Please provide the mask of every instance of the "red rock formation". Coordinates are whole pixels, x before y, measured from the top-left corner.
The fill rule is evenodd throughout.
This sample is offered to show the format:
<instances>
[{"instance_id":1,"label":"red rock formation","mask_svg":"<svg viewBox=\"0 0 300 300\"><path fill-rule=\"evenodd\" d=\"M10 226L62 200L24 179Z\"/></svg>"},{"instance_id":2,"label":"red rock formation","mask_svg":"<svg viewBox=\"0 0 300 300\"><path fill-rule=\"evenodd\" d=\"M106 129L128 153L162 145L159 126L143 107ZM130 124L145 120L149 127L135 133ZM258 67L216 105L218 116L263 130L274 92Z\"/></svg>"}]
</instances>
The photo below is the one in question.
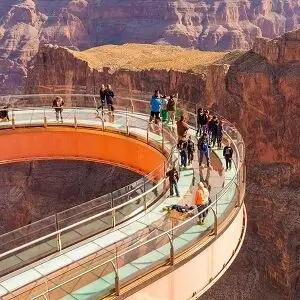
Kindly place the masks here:
<instances>
[{"instance_id":1,"label":"red rock formation","mask_svg":"<svg viewBox=\"0 0 300 300\"><path fill-rule=\"evenodd\" d=\"M299 262L300 236L299 202L300 164L300 52L299 29L275 40L258 39L253 50L229 59L224 58L223 62L209 66L202 74L190 72L181 72L173 70L146 70L135 71L105 68L98 70L90 68L88 62L78 59L67 49L50 46L43 47L38 54L33 69L29 72L28 92L42 92L66 85L73 91L97 92L99 85L104 82L111 82L117 90L121 88L144 91L151 91L158 87L164 91L178 91L181 97L211 108L234 122L244 136L246 146L248 174L248 185L246 201L249 220L247 238L242 251L237 260L225 275L202 299L299 299L300 291L300 266Z\"/></svg>"},{"instance_id":2,"label":"red rock formation","mask_svg":"<svg viewBox=\"0 0 300 300\"><path fill-rule=\"evenodd\" d=\"M23 87L23 81L27 74L26 64L36 53L40 44L49 43L67 46L73 49L83 49L103 44L120 44L129 42L148 43L164 43L207 50L250 49L256 37L262 36L272 38L294 28L298 28L300 21L300 8L296 0L287 0L269 1L265 0L253 1L220 1L212 0L206 1L184 0L124 0L120 1L84 0L0 0L0 63L7 66L0 70L0 92L4 94L10 91L16 92L16 86ZM9 62L9 68L4 60Z\"/></svg>"}]
</instances>

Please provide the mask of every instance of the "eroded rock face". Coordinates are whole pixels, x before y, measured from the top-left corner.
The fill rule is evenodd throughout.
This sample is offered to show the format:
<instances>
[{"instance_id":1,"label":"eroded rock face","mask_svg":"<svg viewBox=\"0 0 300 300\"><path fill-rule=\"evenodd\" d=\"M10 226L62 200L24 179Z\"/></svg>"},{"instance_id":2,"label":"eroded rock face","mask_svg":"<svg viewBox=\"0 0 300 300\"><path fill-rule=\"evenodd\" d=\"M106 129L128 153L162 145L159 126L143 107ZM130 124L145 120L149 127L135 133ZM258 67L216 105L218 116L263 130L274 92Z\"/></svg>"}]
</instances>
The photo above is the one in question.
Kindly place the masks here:
<instances>
[{"instance_id":1,"label":"eroded rock face","mask_svg":"<svg viewBox=\"0 0 300 300\"><path fill-rule=\"evenodd\" d=\"M138 174L126 169L101 163L79 161L59 160L51 161L36 161L5 164L0 164L0 234L4 233L42 219L100 196L104 195L138 180L141 176Z\"/></svg>"},{"instance_id":2,"label":"eroded rock face","mask_svg":"<svg viewBox=\"0 0 300 300\"><path fill-rule=\"evenodd\" d=\"M37 52L40 45L47 43L57 44L75 49L84 49L103 44L119 44L131 42L140 43L164 43L207 50L250 49L256 37L265 37L272 38L285 32L298 27L300 22L300 10L299 3L294 0L287 0L269 1L265 0L253 1L229 1L159 0L154 1L136 0L108 1L94 0L0 0L0 64L8 59L12 66L0 72L0 88L2 95L16 90L16 86L21 90L27 73L26 64Z\"/></svg>"},{"instance_id":3,"label":"eroded rock face","mask_svg":"<svg viewBox=\"0 0 300 300\"><path fill-rule=\"evenodd\" d=\"M180 97L210 108L234 122L243 135L246 145L248 176L246 203L248 214L248 231L246 241L241 253L222 279L202 299L298 299L300 291L300 269L299 265L300 233L299 207L300 163L300 54L299 29L275 40L259 40L253 50L247 52L228 62L211 65L201 74L171 70L152 70L134 71L104 68L103 70L95 70L90 68L87 62L74 57L67 49L50 46L42 48L38 55L34 68L30 71L29 92L45 92L43 86L67 86L75 91L97 92L101 83L112 83L115 89L122 88L134 90L151 91L157 88L163 91L178 91Z\"/></svg>"}]
</instances>

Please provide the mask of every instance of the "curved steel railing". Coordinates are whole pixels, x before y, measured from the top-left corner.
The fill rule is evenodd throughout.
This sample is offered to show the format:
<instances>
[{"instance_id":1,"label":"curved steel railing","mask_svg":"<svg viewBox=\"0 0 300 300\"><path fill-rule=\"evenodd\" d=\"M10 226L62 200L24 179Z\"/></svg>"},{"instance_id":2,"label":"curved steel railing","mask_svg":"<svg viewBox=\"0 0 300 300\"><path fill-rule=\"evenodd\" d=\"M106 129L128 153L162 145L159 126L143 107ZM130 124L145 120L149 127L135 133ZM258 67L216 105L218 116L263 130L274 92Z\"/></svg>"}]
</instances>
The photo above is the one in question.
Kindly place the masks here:
<instances>
[{"instance_id":1,"label":"curved steel railing","mask_svg":"<svg viewBox=\"0 0 300 300\"><path fill-rule=\"evenodd\" d=\"M137 119L131 114L130 118L138 124L143 124L145 130L143 134L135 132L129 125L127 118L127 113L120 112L125 127L116 131L128 135L133 135L154 146L161 151L165 152L168 157L168 162L160 165L143 179L134 183L136 186L132 189L125 187L121 193L118 191L102 196L65 211L0 236L2 254L0 254L0 259L8 258L13 255L25 250L29 251L31 247L40 246L43 241L47 242L55 235L57 239L57 247L53 247L45 252L38 253L34 259L21 262L14 267L19 268L38 259L67 247L73 244L105 230L112 228L124 221L146 209L154 202L157 197L162 195L166 190L164 176L166 169L174 160L174 144L176 144L176 137L170 136L168 131L164 129L158 130L161 137L161 141L155 140L151 134L150 128L147 121L143 119ZM72 239L66 237L61 233L67 233L73 228L78 231L78 226L84 226L93 220L97 220L106 217L112 221L104 222L102 227L97 224L96 229ZM28 119L22 120L18 124L18 113L24 113L28 111L28 107L20 108L14 108L15 114L15 126L24 126L28 125ZM42 126L46 120L30 116L30 122L35 126L39 125L38 120ZM125 206L129 208L122 218L117 217ZM13 271L13 267L9 266L0 273L4 274ZM40 118L40 111L46 108L35 108L35 112ZM152 185L157 182L159 183L154 190ZM104 130L110 130L114 131L114 129L105 127ZM135 201L139 203L135 205L131 205ZM53 115L53 109L49 110ZM75 114L75 110L71 111ZM50 121L47 126L51 124Z\"/></svg>"},{"instance_id":2,"label":"curved steel railing","mask_svg":"<svg viewBox=\"0 0 300 300\"><path fill-rule=\"evenodd\" d=\"M218 234L218 227L221 221L229 217L234 207L241 207L243 200L245 188L245 180L244 151L243 140L241 136L236 130L232 131L234 127L230 122L226 121L225 132L225 136L231 144L234 150L234 161L236 168L235 175L215 197L210 204L202 212L193 211L194 215L190 218L167 230L160 229L161 233L154 237L150 238L146 241L123 251L117 251L115 257L93 267L73 278L50 289L46 292L41 294L33 299L45 296L47 293L51 293L74 280L81 278L90 273L103 268L109 266L115 266L111 270L115 275L115 282L113 285L117 295L119 293L120 285L127 282L119 279L118 271L122 266L139 257L139 249L143 249L141 253L145 254L145 248L147 249L146 253L150 252L154 249L161 249L158 247L169 247L166 255L159 260L152 263L151 268L154 268L168 261L172 266L175 256L179 255L188 249L192 243L188 243L177 249L174 245L174 241L183 233L190 228L194 226L199 215L206 211L212 213L214 220L213 224L204 232L202 232L195 236L193 243L212 232L216 235ZM130 111L137 113L141 113L141 119L146 118L143 114L149 112L149 102L142 99L132 99L127 97L121 98L125 103L124 107L130 107ZM218 210L218 206L224 199L229 197L229 208L219 214ZM195 113L184 111L184 113L190 114L192 118L195 118ZM129 114L127 110L127 117L126 126L130 125L130 121L128 117ZM140 271L139 276L145 272ZM93 95L90 98L97 97ZM190 122L192 126L195 124Z\"/></svg>"}]
</instances>

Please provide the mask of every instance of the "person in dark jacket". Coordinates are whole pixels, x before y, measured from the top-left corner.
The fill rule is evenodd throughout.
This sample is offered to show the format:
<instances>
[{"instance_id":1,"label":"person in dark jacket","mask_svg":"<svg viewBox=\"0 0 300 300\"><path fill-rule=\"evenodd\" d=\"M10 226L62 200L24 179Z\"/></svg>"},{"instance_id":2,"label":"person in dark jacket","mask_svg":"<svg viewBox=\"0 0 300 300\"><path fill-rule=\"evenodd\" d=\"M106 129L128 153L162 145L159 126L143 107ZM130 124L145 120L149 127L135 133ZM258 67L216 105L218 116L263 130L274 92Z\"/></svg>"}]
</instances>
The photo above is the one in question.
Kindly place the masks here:
<instances>
[{"instance_id":1,"label":"person in dark jacket","mask_svg":"<svg viewBox=\"0 0 300 300\"><path fill-rule=\"evenodd\" d=\"M170 95L167 106L168 114L168 122L169 124L171 120L172 125L174 125L175 121L176 102L173 95Z\"/></svg>"},{"instance_id":2,"label":"person in dark jacket","mask_svg":"<svg viewBox=\"0 0 300 300\"><path fill-rule=\"evenodd\" d=\"M177 184L179 179L179 175L175 167L175 165L173 168L166 173L166 175L169 179L170 185L170 196L172 197L174 194L174 188L175 190L176 196L179 197L180 195L179 193Z\"/></svg>"},{"instance_id":3,"label":"person in dark jacket","mask_svg":"<svg viewBox=\"0 0 300 300\"><path fill-rule=\"evenodd\" d=\"M205 155L206 159L208 169L210 166L210 155L209 150L208 137L207 133L204 133L202 137L198 140L198 144L199 160L199 166L201 166L203 161L203 158Z\"/></svg>"},{"instance_id":4,"label":"person in dark jacket","mask_svg":"<svg viewBox=\"0 0 300 300\"><path fill-rule=\"evenodd\" d=\"M181 164L181 168L182 167L186 168L187 167L188 153L188 142L186 141L182 141L181 146L180 144L181 149L180 147Z\"/></svg>"},{"instance_id":5,"label":"person in dark jacket","mask_svg":"<svg viewBox=\"0 0 300 300\"><path fill-rule=\"evenodd\" d=\"M212 141L212 132L214 125L217 120L217 117L216 116L210 117L212 116L209 116L208 127L208 137L209 145L211 145Z\"/></svg>"},{"instance_id":6,"label":"person in dark jacket","mask_svg":"<svg viewBox=\"0 0 300 300\"><path fill-rule=\"evenodd\" d=\"M188 164L191 165L194 158L195 146L191 136L189 136L189 138L187 142L188 159Z\"/></svg>"},{"instance_id":7,"label":"person in dark jacket","mask_svg":"<svg viewBox=\"0 0 300 300\"><path fill-rule=\"evenodd\" d=\"M199 119L200 124L201 126L202 134L208 132L208 127L209 115L209 111L207 110L206 109Z\"/></svg>"},{"instance_id":8,"label":"person in dark jacket","mask_svg":"<svg viewBox=\"0 0 300 300\"><path fill-rule=\"evenodd\" d=\"M218 133L219 121L216 116L214 120L214 117L211 125L211 135L212 147L215 147L215 145L217 141Z\"/></svg>"},{"instance_id":9,"label":"person in dark jacket","mask_svg":"<svg viewBox=\"0 0 300 300\"><path fill-rule=\"evenodd\" d=\"M184 206L176 204L172 204L174 205L170 205L163 208L164 211L168 211L169 212L173 210L177 210L176 211L181 213L185 213L189 212L189 211L194 209L194 207L192 206L188 206L186 203Z\"/></svg>"},{"instance_id":10,"label":"person in dark jacket","mask_svg":"<svg viewBox=\"0 0 300 300\"><path fill-rule=\"evenodd\" d=\"M197 113L197 127L196 138L199 134L200 137L202 134L202 121L204 113L203 108L198 108Z\"/></svg>"},{"instance_id":11,"label":"person in dark jacket","mask_svg":"<svg viewBox=\"0 0 300 300\"><path fill-rule=\"evenodd\" d=\"M103 110L104 108L106 96L106 91L105 86L106 85L102 84L99 92L100 96L100 105L98 106L98 110L99 109Z\"/></svg>"},{"instance_id":12,"label":"person in dark jacket","mask_svg":"<svg viewBox=\"0 0 300 300\"><path fill-rule=\"evenodd\" d=\"M217 137L217 145L220 150L222 147L223 130L223 121L221 120L219 120L218 128Z\"/></svg>"},{"instance_id":13,"label":"person in dark jacket","mask_svg":"<svg viewBox=\"0 0 300 300\"><path fill-rule=\"evenodd\" d=\"M223 150L223 155L225 159L226 163L226 172L229 169L231 169L232 162L233 150L231 146L230 145L226 145Z\"/></svg>"},{"instance_id":14,"label":"person in dark jacket","mask_svg":"<svg viewBox=\"0 0 300 300\"><path fill-rule=\"evenodd\" d=\"M0 110L0 119L4 121L7 121L11 120L9 118L8 110L9 106L5 106L1 109Z\"/></svg>"},{"instance_id":15,"label":"person in dark jacket","mask_svg":"<svg viewBox=\"0 0 300 300\"><path fill-rule=\"evenodd\" d=\"M59 116L60 118L62 123L63 123L63 119L62 114L64 103L63 99L59 96L57 96L53 101L52 106L55 110L56 117L56 121L59 122Z\"/></svg>"},{"instance_id":16,"label":"person in dark jacket","mask_svg":"<svg viewBox=\"0 0 300 300\"><path fill-rule=\"evenodd\" d=\"M105 99L108 107L108 111L109 111L111 115L113 115L114 109L114 95L115 97L113 90L111 89L111 85L108 84L106 87L104 95L105 95Z\"/></svg>"}]
</instances>

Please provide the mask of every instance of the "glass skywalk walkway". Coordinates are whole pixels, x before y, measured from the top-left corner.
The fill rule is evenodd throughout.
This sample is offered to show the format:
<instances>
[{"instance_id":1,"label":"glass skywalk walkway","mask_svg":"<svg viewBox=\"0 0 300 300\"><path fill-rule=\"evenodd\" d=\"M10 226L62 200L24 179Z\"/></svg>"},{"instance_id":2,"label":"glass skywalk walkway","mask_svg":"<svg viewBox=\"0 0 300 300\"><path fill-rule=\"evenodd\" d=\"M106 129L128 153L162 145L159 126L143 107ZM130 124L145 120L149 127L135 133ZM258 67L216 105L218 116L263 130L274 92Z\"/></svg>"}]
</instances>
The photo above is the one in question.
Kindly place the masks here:
<instances>
[{"instance_id":1,"label":"glass skywalk walkway","mask_svg":"<svg viewBox=\"0 0 300 300\"><path fill-rule=\"evenodd\" d=\"M139 277L160 266L173 265L176 257L187 251L205 237L218 234L218 226L231 215L235 207L241 206L244 192L243 184L244 180L243 158L244 152L238 149L243 146L241 138L236 130L228 123L226 139L231 143L235 151L233 168L224 174L222 170L224 163L221 150L214 149L213 170L207 174L206 170L199 170L197 161L193 164L193 168L180 171L179 189L182 198L169 198L165 195L160 197L160 200L144 210L143 215L137 214L129 223L116 227L100 237L93 238L83 245L71 250L67 249L47 262L37 265L18 275L0 281L0 293L4 299L95 299L113 292L118 294L121 287ZM148 128L148 116L142 115L133 111L118 111L113 124L95 118L95 110L87 108L65 109L64 125L75 125L94 126L104 129L112 128L121 133L133 134L144 138L146 142L151 139L157 142L157 147L170 153L176 139L172 128L165 127L165 133L158 128ZM194 217L184 220L172 219L161 209L167 205L178 203L191 203L194 179L198 177L198 172L203 179L210 176L211 194L212 203L208 208L208 213L204 227L196 224L198 212L194 211ZM29 111L25 108L15 112L15 126L27 126L30 119L30 125L45 125L46 117L46 126L55 121L53 110L35 108ZM194 125L194 114L187 112L190 125ZM161 186L160 195L164 192L165 183L163 180L156 185ZM176 152L174 152L172 162L176 161ZM151 194L156 194L158 190L154 188ZM195 136L195 131L191 129L190 133ZM0 126L9 126L3 122ZM17 115L21 116L17 122ZM142 201L143 205L148 201ZM23 288L26 284L30 285Z\"/></svg>"}]
</instances>

